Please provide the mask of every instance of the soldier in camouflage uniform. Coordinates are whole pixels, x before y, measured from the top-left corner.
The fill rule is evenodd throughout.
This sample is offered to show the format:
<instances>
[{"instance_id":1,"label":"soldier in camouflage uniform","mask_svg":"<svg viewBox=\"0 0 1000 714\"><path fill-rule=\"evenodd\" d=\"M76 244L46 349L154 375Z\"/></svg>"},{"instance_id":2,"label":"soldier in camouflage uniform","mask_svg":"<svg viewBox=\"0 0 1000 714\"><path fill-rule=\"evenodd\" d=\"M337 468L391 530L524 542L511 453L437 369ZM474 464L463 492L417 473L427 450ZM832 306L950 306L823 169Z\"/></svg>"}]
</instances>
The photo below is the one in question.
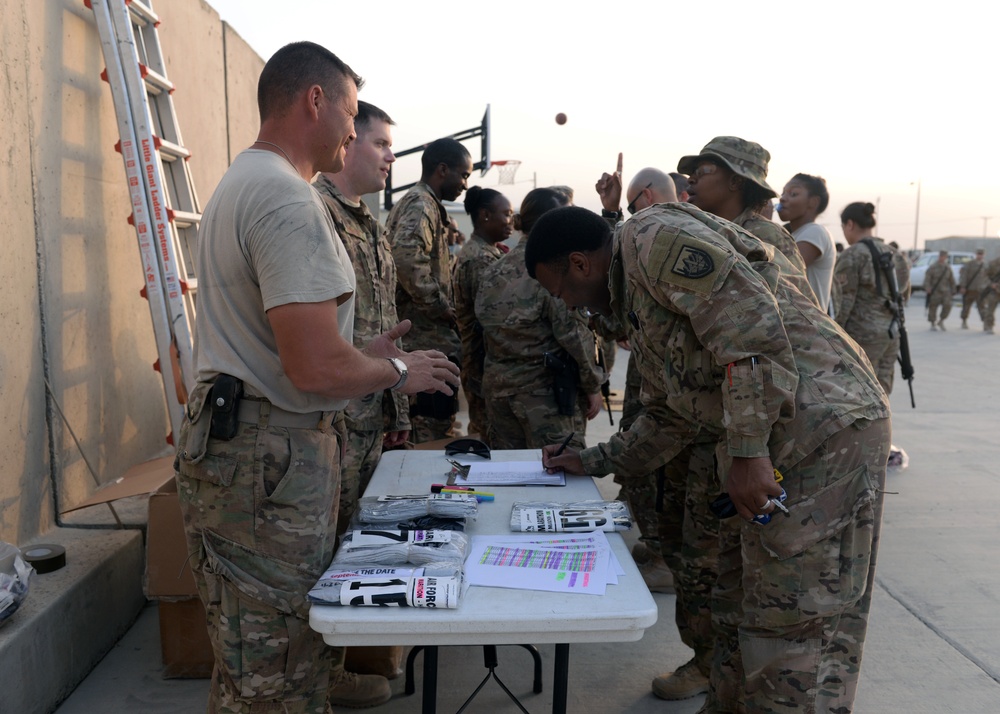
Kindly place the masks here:
<instances>
[{"instance_id":1,"label":"soldier in camouflage uniform","mask_svg":"<svg viewBox=\"0 0 1000 714\"><path fill-rule=\"evenodd\" d=\"M622 485L621 496L629 502L645 539L653 543L659 558L654 557L639 566L648 585L652 591L659 584L654 580L658 564L673 575L673 589L676 593L675 620L681 640L695 652L690 661L655 678L651 686L657 696L669 700L684 699L708 690L715 640L711 614L711 591L717 578L717 562L719 547L719 522L707 507L720 490L714 464L714 452L717 439L711 432L703 431L668 463L645 477L627 472L615 472L615 480ZM653 205L677 201L676 183L668 173L649 167L638 171L629 184L626 194L628 212L634 215ZM634 355L630 354L621 429L626 432L642 412L641 393L642 380ZM605 173L596 185L606 217L620 212L620 183Z\"/></svg>"},{"instance_id":2,"label":"soldier in camouflage uniform","mask_svg":"<svg viewBox=\"0 0 1000 714\"><path fill-rule=\"evenodd\" d=\"M849 712L853 705L872 594L890 430L888 401L864 355L833 321L787 279L777 252L737 226L685 204L663 204L641 212L620 227L613 239L606 223L583 209L563 208L540 218L525 249L528 268L547 290L572 306L613 313L626 323L642 377L644 412L629 430L582 452L543 447L544 466L578 474L645 473L672 460L704 430L717 438L718 473L741 519L725 522L740 534L738 551L720 553L719 581L711 606L732 610L737 631L720 633L705 712ZM776 512L772 500L784 487L789 517ZM765 527L749 521L754 515L774 515ZM779 487L774 469L784 474Z\"/></svg>"},{"instance_id":3,"label":"soldier in camouflage uniform","mask_svg":"<svg viewBox=\"0 0 1000 714\"><path fill-rule=\"evenodd\" d=\"M543 444L557 442L574 433L571 443L580 449L584 444L585 420L595 417L601 406L600 386L606 377L594 362L594 336L581 312L571 310L550 295L526 274L524 260L525 236L517 245L483 274L476 298L476 315L483 329L486 351L482 391L488 395L487 416L490 427L489 442L496 449L540 448ZM545 364L543 356L547 351L575 361L579 375L577 406L571 415L560 414L553 391L553 373ZM551 189L534 189L524 198L516 227L526 236L536 218L545 211L565 204L565 197Z\"/></svg>"},{"instance_id":4,"label":"soldier in camouflage uniform","mask_svg":"<svg viewBox=\"0 0 1000 714\"><path fill-rule=\"evenodd\" d=\"M340 480L340 431L346 398L395 386L410 392L449 388L444 380L458 382L457 371L442 353L401 353L394 344L405 325L378 337L362 352L352 346L354 274L343 244L337 239L327 209L308 181L319 171L340 171L346 145L354 138L353 121L361 79L333 54L314 43L295 43L280 49L264 67L258 86L261 126L257 142L237 157L220 182L202 217L198 243L199 305L195 359L197 377L178 438L177 483L193 576L206 611L215 660L208 712L230 714L277 711L289 714L329 714L331 692L343 692L342 681L332 681L332 652L309 626L307 594L331 561L335 544Z\"/></svg>"},{"instance_id":5,"label":"soldier in camouflage uniform","mask_svg":"<svg viewBox=\"0 0 1000 714\"><path fill-rule=\"evenodd\" d=\"M987 276L989 283L985 291L985 297L983 298L984 312L983 323L984 321L984 331L988 334L994 334L995 314L998 301L1000 301L1000 258L994 258L986 267Z\"/></svg>"},{"instance_id":6,"label":"soldier in camouflage uniform","mask_svg":"<svg viewBox=\"0 0 1000 714\"><path fill-rule=\"evenodd\" d=\"M386 234L390 243L397 271L396 304L399 318L412 321L412 329L403 339L403 349L440 349L457 364L461 364L461 341L458 334L451 286L448 237L449 218L442 202L456 200L466 188L472 169L471 156L461 143L450 138L433 141L423 152L421 180L394 205L387 218ZM458 398L422 394L410 399L411 432L413 441L419 443L455 436L455 415L458 410Z\"/></svg>"},{"instance_id":7,"label":"soldier in camouflage uniform","mask_svg":"<svg viewBox=\"0 0 1000 714\"><path fill-rule=\"evenodd\" d=\"M480 436L484 441L488 440L488 425L484 395L482 388L485 347L481 327L475 316L475 300L482 274L508 251L502 241L511 236L513 228L513 213L509 200L495 190L474 186L466 192L465 205L467 213L472 217L473 231L471 238L462 247L453 270L453 289L458 328L462 343L462 377L463 389L468 403L469 417L468 433Z\"/></svg>"},{"instance_id":8,"label":"soldier in camouflage uniform","mask_svg":"<svg viewBox=\"0 0 1000 714\"><path fill-rule=\"evenodd\" d=\"M392 328L398 322L395 303L396 273L391 251L380 226L362 199L363 195L383 191L388 167L396 160L391 150L391 127L394 123L384 110L359 100L359 112L355 119L356 138L348 148L343 172L321 174L313 184L329 209L336 230L346 248L356 275L358 288L355 294L354 343L360 350L372 339ZM357 501L367 487L384 447L393 448L405 442L409 435L408 399L399 393L387 390L351 400L344 412L347 430L338 521L341 534L356 510Z\"/></svg>"},{"instance_id":9,"label":"soldier in camouflage uniform","mask_svg":"<svg viewBox=\"0 0 1000 714\"><path fill-rule=\"evenodd\" d=\"M989 279L984 261L985 250L978 249L974 260L967 262L961 267L959 276L958 291L962 296L961 325L962 329L968 329L967 321L973 304L975 304L985 327L985 306L984 294L989 285Z\"/></svg>"},{"instance_id":10,"label":"soldier in camouflage uniform","mask_svg":"<svg viewBox=\"0 0 1000 714\"><path fill-rule=\"evenodd\" d=\"M900 253L872 234L875 225L874 204L857 202L848 205L841 214L842 228L849 247L839 256L835 269L835 279L840 287L840 304L835 318L845 331L861 345L874 368L885 393L891 393L899 349L899 331L887 301L891 295L884 272L876 265L868 245L861 241L870 241L879 253L892 252L899 292L907 300L910 292L908 262Z\"/></svg>"},{"instance_id":11,"label":"soldier in camouflage uniform","mask_svg":"<svg viewBox=\"0 0 1000 714\"><path fill-rule=\"evenodd\" d=\"M699 155L683 156L678 164L678 171L689 175L689 200L695 206L739 225L765 243L773 246L785 256L799 275L806 276L806 267L793 237L785 228L759 214L759 210L777 194L766 182L770 153L758 144L737 137L717 136L705 146ZM807 279L804 284L797 282L799 289L818 303Z\"/></svg>"},{"instance_id":12,"label":"soldier in camouflage uniform","mask_svg":"<svg viewBox=\"0 0 1000 714\"><path fill-rule=\"evenodd\" d=\"M948 251L941 250L939 254L938 261L926 270L923 286L925 292L928 315L932 332L939 327L942 331L946 330L944 323L950 313L952 305L952 299L956 289L955 279L948 260ZM940 306L940 318L936 315Z\"/></svg>"}]
</instances>

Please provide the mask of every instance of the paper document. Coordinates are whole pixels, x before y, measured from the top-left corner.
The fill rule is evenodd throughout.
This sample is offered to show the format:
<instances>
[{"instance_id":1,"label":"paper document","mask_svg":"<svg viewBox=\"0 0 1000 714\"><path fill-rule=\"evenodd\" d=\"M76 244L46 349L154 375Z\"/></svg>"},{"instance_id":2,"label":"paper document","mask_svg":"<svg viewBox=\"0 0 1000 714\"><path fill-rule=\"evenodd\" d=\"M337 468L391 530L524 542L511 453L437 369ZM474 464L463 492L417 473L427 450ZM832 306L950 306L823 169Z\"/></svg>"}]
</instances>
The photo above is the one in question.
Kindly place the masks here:
<instances>
[{"instance_id":1,"label":"paper document","mask_svg":"<svg viewBox=\"0 0 1000 714\"><path fill-rule=\"evenodd\" d=\"M587 534L561 535L534 534L524 535L474 536L465 568L466 580L470 585L603 595L609 583L616 584L620 565L613 558L609 542L601 531Z\"/></svg>"},{"instance_id":2,"label":"paper document","mask_svg":"<svg viewBox=\"0 0 1000 714\"><path fill-rule=\"evenodd\" d=\"M566 486L565 474L561 472L554 474L547 473L543 467L541 461L509 461L507 462L473 463L469 468L469 474L466 478L459 477L454 480L457 485L481 486L520 486L529 485Z\"/></svg>"}]
</instances>

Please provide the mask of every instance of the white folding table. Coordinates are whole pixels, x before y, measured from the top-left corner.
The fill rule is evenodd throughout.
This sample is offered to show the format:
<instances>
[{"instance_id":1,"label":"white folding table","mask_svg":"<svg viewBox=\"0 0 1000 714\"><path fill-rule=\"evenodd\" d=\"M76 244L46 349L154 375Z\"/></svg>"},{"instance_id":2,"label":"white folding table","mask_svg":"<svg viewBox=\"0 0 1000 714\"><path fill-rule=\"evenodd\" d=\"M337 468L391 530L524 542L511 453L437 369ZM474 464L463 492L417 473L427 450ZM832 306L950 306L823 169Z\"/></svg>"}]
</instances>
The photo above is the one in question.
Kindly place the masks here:
<instances>
[{"instance_id":1,"label":"white folding table","mask_svg":"<svg viewBox=\"0 0 1000 714\"><path fill-rule=\"evenodd\" d=\"M625 572L617 585L608 585L604 596L470 586L457 609L444 610L399 607L351 607L312 605L309 624L332 646L424 645L423 714L436 712L437 654L438 645L556 644L552 713L566 713L569 647L570 643L637 641L657 620L657 607L638 570L620 533L607 533L609 541ZM479 503L479 517L466 528L469 535L510 533L511 504L516 501L546 501L569 502L602 498L591 477L567 476L566 487L493 487L485 489L495 493L495 501ZM389 451L381 458L365 496L430 493L431 483L443 483L451 467L442 451ZM541 460L540 450L492 451L493 460Z\"/></svg>"}]
</instances>

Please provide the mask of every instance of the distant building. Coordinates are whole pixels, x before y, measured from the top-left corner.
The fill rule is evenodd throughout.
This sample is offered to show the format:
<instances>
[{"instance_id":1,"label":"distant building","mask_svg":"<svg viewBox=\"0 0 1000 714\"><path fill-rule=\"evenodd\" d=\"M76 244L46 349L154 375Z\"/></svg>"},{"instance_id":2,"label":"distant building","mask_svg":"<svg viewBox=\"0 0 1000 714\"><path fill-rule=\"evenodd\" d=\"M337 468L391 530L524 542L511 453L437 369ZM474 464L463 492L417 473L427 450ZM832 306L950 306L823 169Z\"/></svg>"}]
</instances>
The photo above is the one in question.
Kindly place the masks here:
<instances>
[{"instance_id":1,"label":"distant building","mask_svg":"<svg viewBox=\"0 0 1000 714\"><path fill-rule=\"evenodd\" d=\"M987 261L1000 256L1000 238L994 237L975 237L949 236L925 241L925 252L936 252L941 250L974 252L979 249L985 249L985 257Z\"/></svg>"}]
</instances>

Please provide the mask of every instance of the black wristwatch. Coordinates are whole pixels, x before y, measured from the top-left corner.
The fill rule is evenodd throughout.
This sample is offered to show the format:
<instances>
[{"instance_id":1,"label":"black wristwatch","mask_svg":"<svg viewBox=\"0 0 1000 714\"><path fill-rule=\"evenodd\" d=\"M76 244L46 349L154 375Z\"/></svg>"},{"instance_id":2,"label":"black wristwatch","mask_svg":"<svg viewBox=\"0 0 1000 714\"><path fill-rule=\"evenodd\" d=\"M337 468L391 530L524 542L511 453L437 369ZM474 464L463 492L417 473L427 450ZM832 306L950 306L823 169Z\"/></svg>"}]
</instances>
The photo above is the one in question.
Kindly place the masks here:
<instances>
[{"instance_id":1,"label":"black wristwatch","mask_svg":"<svg viewBox=\"0 0 1000 714\"><path fill-rule=\"evenodd\" d=\"M399 375L399 379L390 389L397 391L405 385L408 375L407 367L401 359L397 358L387 358L387 361L390 362Z\"/></svg>"},{"instance_id":2,"label":"black wristwatch","mask_svg":"<svg viewBox=\"0 0 1000 714\"><path fill-rule=\"evenodd\" d=\"M601 212L601 216L606 219L612 219L616 221L621 221L623 218L623 213L620 208L616 211L609 211L602 208Z\"/></svg>"}]
</instances>

